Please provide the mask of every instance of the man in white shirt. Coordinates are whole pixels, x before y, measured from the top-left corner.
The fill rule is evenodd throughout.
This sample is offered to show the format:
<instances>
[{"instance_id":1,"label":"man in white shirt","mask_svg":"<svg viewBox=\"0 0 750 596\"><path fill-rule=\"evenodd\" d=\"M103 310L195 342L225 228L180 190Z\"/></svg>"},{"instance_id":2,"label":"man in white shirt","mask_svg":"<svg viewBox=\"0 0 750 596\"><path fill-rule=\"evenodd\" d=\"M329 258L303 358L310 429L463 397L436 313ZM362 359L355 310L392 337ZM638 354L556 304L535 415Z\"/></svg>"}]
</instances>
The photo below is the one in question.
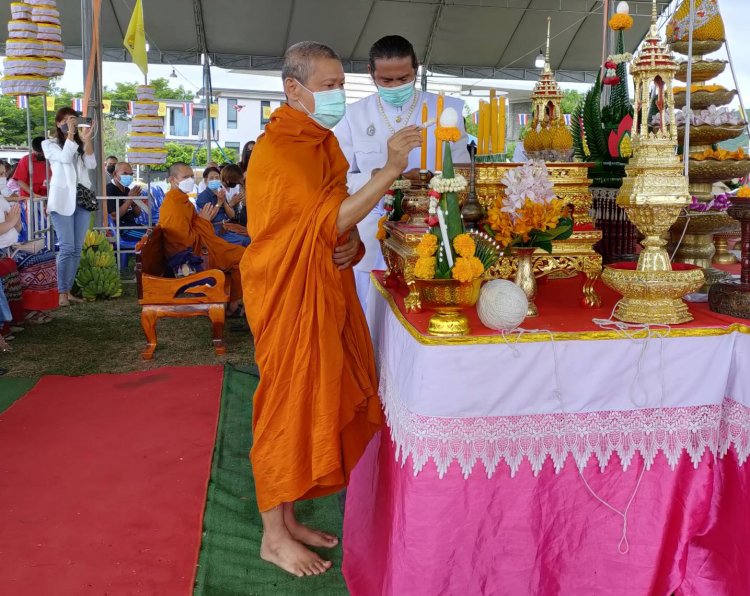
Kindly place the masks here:
<instances>
[{"instance_id":1,"label":"man in white shirt","mask_svg":"<svg viewBox=\"0 0 750 596\"><path fill-rule=\"evenodd\" d=\"M385 164L387 157L387 141L398 130L412 124L420 124L423 103L427 102L429 119L436 116L437 94L418 91L415 87L418 67L418 61L413 46L403 37L394 35L381 38L370 49L368 70L379 92L348 106L344 117L334 130L341 148L350 165L347 181L350 194L356 192ZM370 282L370 271L386 269L379 243L376 239L377 223L385 212L382 200L358 226L360 237L366 248L366 255L354 268L358 294L365 311ZM463 118L464 102L458 98L444 97L444 107L453 107L459 115L459 127L463 135L451 148L454 163L469 163L469 157ZM404 176L415 181L419 179L420 151L416 149L411 152ZM434 167L436 141L433 127L428 130L427 169Z\"/></svg>"}]
</instances>

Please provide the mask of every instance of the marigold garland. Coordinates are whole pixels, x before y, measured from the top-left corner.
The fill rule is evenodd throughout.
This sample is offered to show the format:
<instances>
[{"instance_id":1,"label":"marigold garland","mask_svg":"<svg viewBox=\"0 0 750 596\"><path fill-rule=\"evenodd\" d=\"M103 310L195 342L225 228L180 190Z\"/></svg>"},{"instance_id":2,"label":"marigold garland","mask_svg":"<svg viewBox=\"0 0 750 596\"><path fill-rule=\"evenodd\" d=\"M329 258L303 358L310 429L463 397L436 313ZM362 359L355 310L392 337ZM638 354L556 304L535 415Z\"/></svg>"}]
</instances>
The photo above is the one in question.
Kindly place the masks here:
<instances>
[{"instance_id":1,"label":"marigold garland","mask_svg":"<svg viewBox=\"0 0 750 596\"><path fill-rule=\"evenodd\" d=\"M434 278L436 265L436 259L433 257L421 257L417 259L414 268L414 275L419 279L429 280Z\"/></svg>"},{"instance_id":2,"label":"marigold garland","mask_svg":"<svg viewBox=\"0 0 750 596\"><path fill-rule=\"evenodd\" d=\"M455 237L453 241L453 246L459 256L464 257L472 257L475 255L476 245L472 237L468 234L460 234Z\"/></svg>"},{"instance_id":3,"label":"marigold garland","mask_svg":"<svg viewBox=\"0 0 750 596\"><path fill-rule=\"evenodd\" d=\"M627 30L632 27L634 22L632 17L627 14L618 13L612 16L612 18L607 22L610 28L615 31L623 30Z\"/></svg>"},{"instance_id":4,"label":"marigold garland","mask_svg":"<svg viewBox=\"0 0 750 596\"><path fill-rule=\"evenodd\" d=\"M451 271L451 274L453 278L463 283L468 283L481 276L484 272L484 267L478 257L458 257Z\"/></svg>"},{"instance_id":5,"label":"marigold garland","mask_svg":"<svg viewBox=\"0 0 750 596\"><path fill-rule=\"evenodd\" d=\"M442 141L449 142L454 142L458 141L461 137L461 132L458 128L454 127L443 127L438 125L436 126L435 135L437 139Z\"/></svg>"},{"instance_id":6,"label":"marigold garland","mask_svg":"<svg viewBox=\"0 0 750 596\"><path fill-rule=\"evenodd\" d=\"M378 241L382 241L386 239L387 235L384 225L385 221L388 219L388 215L385 215L378 220L378 228L376 234L376 238Z\"/></svg>"},{"instance_id":7,"label":"marigold garland","mask_svg":"<svg viewBox=\"0 0 750 596\"><path fill-rule=\"evenodd\" d=\"M735 196L739 198L750 198L750 187L744 186L739 189Z\"/></svg>"},{"instance_id":8,"label":"marigold garland","mask_svg":"<svg viewBox=\"0 0 750 596\"><path fill-rule=\"evenodd\" d=\"M432 233L427 233L422 236L420 243L416 247L415 251L419 257L426 258L434 256L437 250L437 238Z\"/></svg>"}]
</instances>

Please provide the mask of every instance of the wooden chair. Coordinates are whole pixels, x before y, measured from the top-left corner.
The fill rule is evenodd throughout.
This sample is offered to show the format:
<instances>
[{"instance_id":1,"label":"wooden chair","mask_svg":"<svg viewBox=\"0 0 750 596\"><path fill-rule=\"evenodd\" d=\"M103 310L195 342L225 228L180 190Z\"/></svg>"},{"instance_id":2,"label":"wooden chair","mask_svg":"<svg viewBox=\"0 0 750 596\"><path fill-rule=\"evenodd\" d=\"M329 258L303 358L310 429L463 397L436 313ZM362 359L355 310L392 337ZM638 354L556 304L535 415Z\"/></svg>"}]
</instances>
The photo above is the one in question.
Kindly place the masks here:
<instances>
[{"instance_id":1,"label":"wooden chair","mask_svg":"<svg viewBox=\"0 0 750 596\"><path fill-rule=\"evenodd\" d=\"M157 345L156 324L159 318L166 317L182 318L200 316L208 316L212 324L212 341L217 355L224 354L226 350L223 340L223 330L225 318L225 308L229 298L229 281L223 272L217 269L209 269L186 277L176 278L165 277L167 259L163 249L163 230L158 226L149 230L136 246L136 264L135 268L138 298L142 308L141 321L148 343L142 354L142 359L151 360ZM204 247L201 253L206 263L208 250Z\"/></svg>"}]
</instances>

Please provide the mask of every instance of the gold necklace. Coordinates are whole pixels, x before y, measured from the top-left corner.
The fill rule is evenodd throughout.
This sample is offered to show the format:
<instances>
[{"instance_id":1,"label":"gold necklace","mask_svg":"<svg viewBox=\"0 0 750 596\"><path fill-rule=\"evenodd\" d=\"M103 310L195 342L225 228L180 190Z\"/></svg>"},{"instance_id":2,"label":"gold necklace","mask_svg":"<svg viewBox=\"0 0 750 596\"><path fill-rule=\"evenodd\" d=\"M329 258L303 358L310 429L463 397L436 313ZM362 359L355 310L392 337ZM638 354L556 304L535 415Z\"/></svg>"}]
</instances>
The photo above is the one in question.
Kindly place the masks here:
<instances>
[{"instance_id":1,"label":"gold necklace","mask_svg":"<svg viewBox=\"0 0 750 596\"><path fill-rule=\"evenodd\" d=\"M396 132L384 110L380 96L378 94L377 101L379 110L382 117L386 123L392 135L396 133ZM405 120L408 123L415 108L417 104L417 92L415 89L413 100L408 113ZM402 121L402 117L400 115L395 118L397 124Z\"/></svg>"}]
</instances>

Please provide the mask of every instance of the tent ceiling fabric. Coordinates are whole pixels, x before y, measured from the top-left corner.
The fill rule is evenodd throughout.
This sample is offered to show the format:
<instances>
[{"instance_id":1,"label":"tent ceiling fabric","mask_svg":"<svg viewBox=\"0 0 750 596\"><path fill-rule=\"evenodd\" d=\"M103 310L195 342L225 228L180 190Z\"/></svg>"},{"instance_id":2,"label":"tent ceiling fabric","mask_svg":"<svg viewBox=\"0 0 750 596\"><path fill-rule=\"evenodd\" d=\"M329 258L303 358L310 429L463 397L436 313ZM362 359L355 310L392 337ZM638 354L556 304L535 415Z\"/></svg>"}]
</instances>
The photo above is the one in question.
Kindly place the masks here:
<instances>
[{"instance_id":1,"label":"tent ceiling fabric","mask_svg":"<svg viewBox=\"0 0 750 596\"><path fill-rule=\"evenodd\" d=\"M539 76L533 61L544 43L547 15L552 17L552 65L561 81L589 82L599 67L601 48L603 0L241 0L143 0L146 29L150 44L149 60L153 63L188 64L201 63L196 23L197 6L202 9L207 48L214 65L234 69L279 69L281 56L288 45L303 40L318 40L331 46L340 54L349 72L365 72L369 47L377 39L386 34L401 34L412 42L422 61L430 47L430 71L461 76L515 79L535 79ZM105 61L125 61L130 59L121 44L135 0L102 0L101 36ZM81 0L58 0L67 58L81 58ZM650 2L646 0L629 0L635 24L625 35L626 51L633 51L643 38L649 26ZM8 3L3 3L1 16L6 20L10 18ZM667 1L659 0L660 11L669 6Z\"/></svg>"}]
</instances>

